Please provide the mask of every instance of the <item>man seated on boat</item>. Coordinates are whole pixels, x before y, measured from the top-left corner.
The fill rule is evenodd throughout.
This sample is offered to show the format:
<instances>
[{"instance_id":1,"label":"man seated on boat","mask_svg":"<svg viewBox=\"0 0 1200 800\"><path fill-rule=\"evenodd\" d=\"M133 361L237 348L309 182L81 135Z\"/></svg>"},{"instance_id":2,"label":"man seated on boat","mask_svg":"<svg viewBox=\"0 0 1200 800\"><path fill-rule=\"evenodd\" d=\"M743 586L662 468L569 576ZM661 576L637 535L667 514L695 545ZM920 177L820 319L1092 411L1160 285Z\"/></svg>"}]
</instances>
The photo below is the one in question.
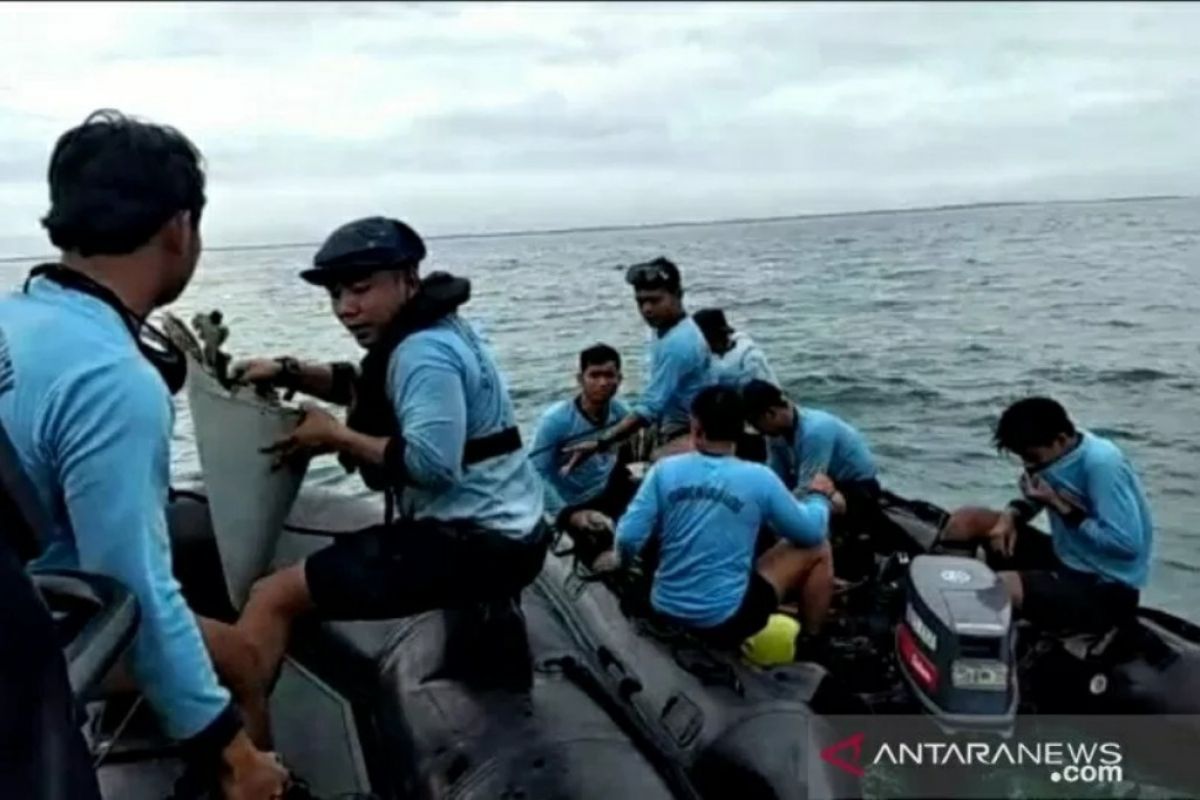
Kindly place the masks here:
<instances>
[{"instance_id":1,"label":"man seated on boat","mask_svg":"<svg viewBox=\"0 0 1200 800\"><path fill-rule=\"evenodd\" d=\"M816 476L804 498L794 497L767 466L736 458L735 447L743 425L742 405L737 392L726 387L708 387L693 402L690 426L696 451L667 457L653 465L616 529L616 548L597 560L596 569L608 570L631 563L652 537L657 537L658 557L650 600L657 613L696 632L718 646L734 647L763 628L785 598L799 598L805 632L817 634L829 608L833 587L833 564L826 536L830 515L844 507L844 500L825 476ZM771 526L784 539L754 561L756 539L763 523Z\"/></svg>"},{"instance_id":2,"label":"man seated on boat","mask_svg":"<svg viewBox=\"0 0 1200 800\"><path fill-rule=\"evenodd\" d=\"M610 548L614 522L625 510L637 488L628 470L612 449L593 456L565 476L561 469L569 457L563 453L563 446L603 432L627 416L630 410L615 397L622 379L620 354L608 344L596 344L580 352L577 379L580 389L576 396L553 404L541 415L530 455L544 482L547 512L554 515L559 528L569 530L581 545L580 539L590 540L601 549Z\"/></svg>"},{"instance_id":3,"label":"man seated on boat","mask_svg":"<svg viewBox=\"0 0 1200 800\"><path fill-rule=\"evenodd\" d=\"M1031 397L1013 403L1002 413L993 438L998 448L1016 455L1025 465L1018 484L1022 495L1000 511L971 507L956 510L943 530L942 541L981 541L990 544L990 560L1007 587L1017 613L1041 627L1071 630L1100 630L1131 616L1139 604L1140 590L1146 585L1153 538L1153 523L1143 488L1133 467L1115 443L1088 431L1077 429L1064 408L1051 398ZM1049 515L1049 536L1028 524L1043 509Z\"/></svg>"},{"instance_id":4,"label":"man seated on boat","mask_svg":"<svg viewBox=\"0 0 1200 800\"><path fill-rule=\"evenodd\" d=\"M180 131L100 111L61 136L52 151L48 173L51 207L42 222L62 260L35 268L22 290L0 300L0 420L52 528L41 532L43 553L33 567L80 570L116 579L136 597L141 619L125 664L108 680L107 688L125 688L132 680L155 711L166 734L180 742L198 780L222 785L227 797L263 799L282 796L288 776L272 754L258 750L246 726L261 747L269 738L264 695L255 680L254 652L232 626L194 616L173 573L166 514L173 410L170 396L181 388L187 371L183 355L144 321L150 311L173 302L189 284L201 253L200 217L206 202L201 154ZM217 676L233 689L240 712Z\"/></svg>"},{"instance_id":5,"label":"man seated on boat","mask_svg":"<svg viewBox=\"0 0 1200 800\"><path fill-rule=\"evenodd\" d=\"M713 366L715 381L720 384L740 389L752 380L758 379L774 385L779 383L762 350L744 331L738 331L728 324L723 310L716 308L705 308L694 313L693 318L702 332L714 357Z\"/></svg>"},{"instance_id":6,"label":"man seated on boat","mask_svg":"<svg viewBox=\"0 0 1200 800\"><path fill-rule=\"evenodd\" d=\"M351 407L346 424L313 405L293 434L272 448L281 459L335 451L371 488L386 493L400 507L400 519L337 540L335 544L256 583L238 625L257 644L266 677L276 674L294 618L310 612L324 619L361 620L401 617L432 609L514 598L540 572L551 532L543 522L543 492L540 480L522 445L506 383L489 348L457 310L469 300L470 282L437 271L421 281L417 271L427 252L420 235L399 220L371 217L344 224L328 237L303 279L328 291L335 316L367 351L359 369L347 364L301 364L292 359L258 360L235 366L234 373L241 381L268 381Z\"/></svg>"},{"instance_id":7,"label":"man seated on boat","mask_svg":"<svg viewBox=\"0 0 1200 800\"><path fill-rule=\"evenodd\" d=\"M568 473L582 460L595 453L612 449L643 428L657 426L658 457L688 449L688 415L691 403L700 391L714 382L711 367L711 354L701 332L684 307L680 272L673 262L661 257L650 261L632 265L626 272L626 282L633 287L637 306L643 318L655 333L650 350L648 383L639 401L631 412L611 431L596 439L570 445L565 449L571 456L563 470Z\"/></svg>"},{"instance_id":8,"label":"man seated on boat","mask_svg":"<svg viewBox=\"0 0 1200 800\"><path fill-rule=\"evenodd\" d=\"M741 391L748 421L753 428L768 437L768 462L789 489L805 489L816 474L828 475L845 499L848 510L838 526L854 533L870 533L877 550L890 551L896 544L893 527L879 507L882 489L878 480L878 469L865 437L849 423L829 412L811 408L801 408L787 397L778 386L756 379L746 384Z\"/></svg>"}]
</instances>

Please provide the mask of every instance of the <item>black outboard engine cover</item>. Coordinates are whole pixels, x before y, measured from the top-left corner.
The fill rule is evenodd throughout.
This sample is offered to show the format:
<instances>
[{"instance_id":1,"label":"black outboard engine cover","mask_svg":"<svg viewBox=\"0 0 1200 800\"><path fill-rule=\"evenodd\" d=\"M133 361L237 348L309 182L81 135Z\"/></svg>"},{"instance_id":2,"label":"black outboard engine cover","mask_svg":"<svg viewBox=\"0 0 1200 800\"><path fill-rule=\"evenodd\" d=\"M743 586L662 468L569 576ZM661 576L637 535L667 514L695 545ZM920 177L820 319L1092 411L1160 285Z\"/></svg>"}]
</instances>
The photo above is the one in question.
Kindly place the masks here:
<instances>
[{"instance_id":1,"label":"black outboard engine cover","mask_svg":"<svg viewBox=\"0 0 1200 800\"><path fill-rule=\"evenodd\" d=\"M901 674L922 704L944 728L1007 729L1013 724L1018 699L1011 604L1006 588L995 573L981 561L957 556L923 555L913 559L907 577L905 613L896 630L896 645Z\"/></svg>"}]
</instances>

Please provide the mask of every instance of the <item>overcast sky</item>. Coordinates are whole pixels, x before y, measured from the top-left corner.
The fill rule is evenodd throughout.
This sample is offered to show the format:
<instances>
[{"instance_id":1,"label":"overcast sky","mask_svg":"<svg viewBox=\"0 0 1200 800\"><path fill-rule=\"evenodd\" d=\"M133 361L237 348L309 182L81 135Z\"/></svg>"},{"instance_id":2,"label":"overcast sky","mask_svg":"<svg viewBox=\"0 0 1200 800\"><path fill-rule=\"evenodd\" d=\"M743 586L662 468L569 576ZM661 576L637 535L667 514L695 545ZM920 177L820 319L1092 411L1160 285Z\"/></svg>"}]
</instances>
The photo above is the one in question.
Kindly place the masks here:
<instances>
[{"instance_id":1,"label":"overcast sky","mask_svg":"<svg viewBox=\"0 0 1200 800\"><path fill-rule=\"evenodd\" d=\"M1049 5L691 4L194 4L89 5L0 5L0 255L46 250L37 219L45 209L44 167L55 137L94 108L108 106L178 126L200 146L209 162L210 202L205 231L209 244L317 240L347 217L379 212L403 217L428 234L775 215L1017 199L1060 199L1142 194L1194 194L1200 179L1200 6L1142 4Z\"/></svg>"}]
</instances>

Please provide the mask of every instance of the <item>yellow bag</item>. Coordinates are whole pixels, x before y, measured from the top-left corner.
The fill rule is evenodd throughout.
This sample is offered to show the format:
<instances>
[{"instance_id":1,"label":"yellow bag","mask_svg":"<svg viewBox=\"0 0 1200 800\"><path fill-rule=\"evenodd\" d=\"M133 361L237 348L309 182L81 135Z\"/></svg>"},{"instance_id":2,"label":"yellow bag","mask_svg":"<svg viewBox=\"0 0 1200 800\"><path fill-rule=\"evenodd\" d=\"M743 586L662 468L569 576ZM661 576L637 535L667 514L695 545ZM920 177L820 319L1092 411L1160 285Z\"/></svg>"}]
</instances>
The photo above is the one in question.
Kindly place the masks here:
<instances>
[{"instance_id":1,"label":"yellow bag","mask_svg":"<svg viewBox=\"0 0 1200 800\"><path fill-rule=\"evenodd\" d=\"M795 641L802 628L798 620L788 615L776 613L771 615L765 627L744 641L741 649L744 658L751 663L761 667L767 667L791 663L795 657Z\"/></svg>"}]
</instances>

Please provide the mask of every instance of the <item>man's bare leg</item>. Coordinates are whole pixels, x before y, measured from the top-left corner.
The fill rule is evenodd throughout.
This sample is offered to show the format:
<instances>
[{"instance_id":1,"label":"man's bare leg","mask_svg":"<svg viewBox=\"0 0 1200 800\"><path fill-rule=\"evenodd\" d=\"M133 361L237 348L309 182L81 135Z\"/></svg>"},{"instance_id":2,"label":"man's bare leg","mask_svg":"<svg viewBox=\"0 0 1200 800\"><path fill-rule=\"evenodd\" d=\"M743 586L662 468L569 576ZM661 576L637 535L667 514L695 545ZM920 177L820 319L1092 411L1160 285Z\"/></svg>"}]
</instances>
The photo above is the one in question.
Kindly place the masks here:
<instances>
[{"instance_id":1,"label":"man's bare leg","mask_svg":"<svg viewBox=\"0 0 1200 800\"><path fill-rule=\"evenodd\" d=\"M221 683L229 690L241 712L247 735L260 750L272 750L266 689L261 681L256 652L253 647L234 626L197 615L196 619L205 645ZM100 691L107 695L138 693L140 688L131 671L127 659L120 659L100 683Z\"/></svg>"},{"instance_id":2,"label":"man's bare leg","mask_svg":"<svg viewBox=\"0 0 1200 800\"><path fill-rule=\"evenodd\" d=\"M989 533L1000 519L1000 512L988 508L973 506L967 506L956 510L952 513L944 526L940 537L942 541L961 543L974 542L986 542Z\"/></svg>"},{"instance_id":3,"label":"man's bare leg","mask_svg":"<svg viewBox=\"0 0 1200 800\"><path fill-rule=\"evenodd\" d=\"M825 620L833 596L833 561L831 551L827 542L818 547L802 548L787 542L779 542L766 551L757 561L756 569L775 589L781 601L792 593L800 597L802 620L805 630L813 634L818 633Z\"/></svg>"},{"instance_id":4,"label":"man's bare leg","mask_svg":"<svg viewBox=\"0 0 1200 800\"><path fill-rule=\"evenodd\" d=\"M266 688L273 684L285 655L290 632L295 619L314 608L305 577L304 562L300 562L257 581L253 586L236 628L251 644L256 655L258 678Z\"/></svg>"},{"instance_id":5,"label":"man's bare leg","mask_svg":"<svg viewBox=\"0 0 1200 800\"><path fill-rule=\"evenodd\" d=\"M197 615L197 619L202 636L219 678L230 691L242 714L246 733L260 750L272 750L266 684L261 680L257 654L251 642L232 625Z\"/></svg>"},{"instance_id":6,"label":"man's bare leg","mask_svg":"<svg viewBox=\"0 0 1200 800\"><path fill-rule=\"evenodd\" d=\"M990 533L1001 519L1001 512L981 507L968 506L957 510L952 514L943 529L941 536L942 541L960 544L974 542L986 545L990 543ZM1011 571L1001 571L996 574L1005 585L1013 604L1014 610L1020 610L1023 602L1023 584L1019 572Z\"/></svg>"}]
</instances>

